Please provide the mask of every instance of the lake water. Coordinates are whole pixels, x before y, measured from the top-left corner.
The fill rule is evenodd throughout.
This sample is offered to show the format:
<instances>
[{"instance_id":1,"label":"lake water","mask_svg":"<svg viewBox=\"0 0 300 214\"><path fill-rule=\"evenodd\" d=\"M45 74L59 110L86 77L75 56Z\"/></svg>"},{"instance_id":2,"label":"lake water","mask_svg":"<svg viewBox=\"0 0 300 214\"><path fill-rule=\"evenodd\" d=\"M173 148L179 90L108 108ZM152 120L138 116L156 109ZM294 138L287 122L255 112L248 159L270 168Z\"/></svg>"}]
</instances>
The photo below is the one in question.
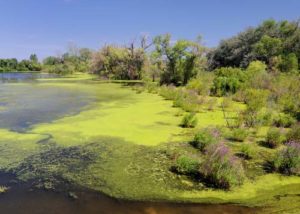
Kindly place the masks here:
<instances>
[{"instance_id":1,"label":"lake water","mask_svg":"<svg viewBox=\"0 0 300 214\"><path fill-rule=\"evenodd\" d=\"M69 197L67 192L47 191L34 189L27 183L15 183L14 176L3 173L0 176L0 185L10 186L10 190L7 193L0 195L0 214L100 214L116 214L120 213L129 214L136 214L140 213L145 214L214 214L229 213L236 214L241 213L250 214L257 213L256 209L235 205L213 205L158 202L138 202L114 199L98 192L85 190L73 190L74 194L79 198L75 199ZM95 91L91 92L91 88L85 84L79 87L67 83L62 86L53 82L49 83L38 84L38 80L59 77L55 75L33 73L0 73L0 128L23 133L35 124L46 123L58 119L67 115L73 115L81 111L91 103L103 98L99 98L99 92Z\"/></svg>"}]
</instances>

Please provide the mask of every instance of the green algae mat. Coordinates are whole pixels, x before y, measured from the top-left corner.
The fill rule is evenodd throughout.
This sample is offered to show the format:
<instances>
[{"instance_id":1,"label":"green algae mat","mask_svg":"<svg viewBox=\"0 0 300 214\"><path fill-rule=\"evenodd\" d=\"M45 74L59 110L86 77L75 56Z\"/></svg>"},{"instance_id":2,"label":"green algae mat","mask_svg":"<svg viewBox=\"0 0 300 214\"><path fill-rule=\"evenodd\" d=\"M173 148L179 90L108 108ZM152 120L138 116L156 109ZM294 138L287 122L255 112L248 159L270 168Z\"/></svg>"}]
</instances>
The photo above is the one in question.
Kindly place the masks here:
<instances>
[{"instance_id":1,"label":"green algae mat","mask_svg":"<svg viewBox=\"0 0 300 214\"><path fill-rule=\"evenodd\" d=\"M156 94L144 93L139 93L121 84L94 81L87 75L67 78L43 79L34 82L0 83L0 170L13 172L22 180L37 179L44 188L55 188L55 184L61 181L66 181L87 188L103 192L114 197L136 200L163 200L185 202L224 203L237 203L250 206L265 206L264 212L285 212L289 204L289 212L297 213L300 209L300 178L283 176L276 174L262 174L246 181L245 184L230 191L213 190L205 187L200 183L194 182L172 173L169 169L176 153L186 149L190 131L179 126L181 119L180 110L172 107L172 102L165 100ZM217 110L213 112L202 112L197 115L199 120L199 127L204 127L210 125L225 125L221 111Z\"/></svg>"}]
</instances>

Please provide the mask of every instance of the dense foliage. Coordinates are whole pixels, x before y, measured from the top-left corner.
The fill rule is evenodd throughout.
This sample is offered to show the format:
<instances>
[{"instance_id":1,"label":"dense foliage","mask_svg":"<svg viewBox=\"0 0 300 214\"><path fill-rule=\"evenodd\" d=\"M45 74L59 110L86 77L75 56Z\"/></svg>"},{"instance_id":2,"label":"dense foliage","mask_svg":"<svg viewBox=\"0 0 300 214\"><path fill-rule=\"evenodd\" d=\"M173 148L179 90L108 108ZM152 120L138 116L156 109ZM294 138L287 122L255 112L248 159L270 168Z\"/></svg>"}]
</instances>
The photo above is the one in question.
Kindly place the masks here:
<instances>
[{"instance_id":1,"label":"dense foliage","mask_svg":"<svg viewBox=\"0 0 300 214\"><path fill-rule=\"evenodd\" d=\"M30 60L26 60L18 61L18 60L14 58L10 59L0 59L0 72L20 71L40 71L42 68L41 64L38 61L38 59L36 55L34 54L32 54L29 59Z\"/></svg>"},{"instance_id":2,"label":"dense foliage","mask_svg":"<svg viewBox=\"0 0 300 214\"><path fill-rule=\"evenodd\" d=\"M213 144L208 147L205 160L203 162L200 167L200 171L208 183L213 186L219 188L228 189L233 186L241 183L244 179L244 173L242 165L240 161L236 157L231 154L230 149L223 144Z\"/></svg>"},{"instance_id":3,"label":"dense foliage","mask_svg":"<svg viewBox=\"0 0 300 214\"><path fill-rule=\"evenodd\" d=\"M300 175L300 145L299 143L291 142L287 144L287 147L280 151L277 155L274 161L274 165L276 169L280 172L284 174L291 175L291 174Z\"/></svg>"},{"instance_id":4,"label":"dense foliage","mask_svg":"<svg viewBox=\"0 0 300 214\"><path fill-rule=\"evenodd\" d=\"M63 56L58 56L56 57L52 56L48 57L43 60L43 70L50 73L67 74L73 73L76 72L86 72L90 71L90 67L91 67L90 63L92 56L92 51L86 48L82 48L80 49L75 46L71 46L69 51L62 55Z\"/></svg>"},{"instance_id":5,"label":"dense foliage","mask_svg":"<svg viewBox=\"0 0 300 214\"><path fill-rule=\"evenodd\" d=\"M232 66L246 68L253 60L259 60L265 62L270 70L274 71L279 70L283 72L296 72L299 68L298 62L300 58L300 32L299 21L283 21L277 22L271 19L265 21L257 27L248 28L248 29L229 39L222 41L218 47L210 52L208 56L209 68L212 70L216 68Z\"/></svg>"}]
</instances>

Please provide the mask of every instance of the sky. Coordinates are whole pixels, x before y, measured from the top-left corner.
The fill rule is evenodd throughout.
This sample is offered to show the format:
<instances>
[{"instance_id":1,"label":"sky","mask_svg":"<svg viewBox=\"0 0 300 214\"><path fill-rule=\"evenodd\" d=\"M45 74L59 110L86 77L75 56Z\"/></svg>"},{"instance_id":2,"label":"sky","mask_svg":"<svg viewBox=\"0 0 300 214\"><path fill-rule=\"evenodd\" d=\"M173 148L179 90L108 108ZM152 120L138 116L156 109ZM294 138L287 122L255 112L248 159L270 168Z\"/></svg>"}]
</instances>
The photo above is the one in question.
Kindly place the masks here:
<instances>
[{"instance_id":1,"label":"sky","mask_svg":"<svg viewBox=\"0 0 300 214\"><path fill-rule=\"evenodd\" d=\"M178 39L195 39L198 35L202 35L204 44L210 47L217 46L220 40L228 38L244 30L250 26L256 26L264 20L270 18L278 20L296 20L300 18L300 0L0 0L0 58L14 58L21 59L28 58L31 53L36 53L40 59L50 55L57 55L63 53L70 44L75 44L79 47L86 47L94 49L98 49L104 44L112 43L125 44L137 39L142 33L153 37L158 34L171 33L174 41Z\"/></svg>"}]
</instances>

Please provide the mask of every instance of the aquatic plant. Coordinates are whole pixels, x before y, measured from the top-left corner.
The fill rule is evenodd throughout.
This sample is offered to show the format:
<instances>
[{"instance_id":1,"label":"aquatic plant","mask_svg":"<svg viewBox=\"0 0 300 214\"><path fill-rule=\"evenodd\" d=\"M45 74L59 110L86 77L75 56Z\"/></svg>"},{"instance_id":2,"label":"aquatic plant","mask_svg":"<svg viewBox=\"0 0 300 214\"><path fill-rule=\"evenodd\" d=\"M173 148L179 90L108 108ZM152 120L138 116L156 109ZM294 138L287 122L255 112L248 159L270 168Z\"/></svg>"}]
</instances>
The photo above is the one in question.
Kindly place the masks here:
<instances>
[{"instance_id":1,"label":"aquatic plant","mask_svg":"<svg viewBox=\"0 0 300 214\"><path fill-rule=\"evenodd\" d=\"M291 127L294 123L295 125L296 119L294 119L291 115L287 114L281 114L276 118L274 120L274 125L278 127L282 127L287 128Z\"/></svg>"},{"instance_id":2,"label":"aquatic plant","mask_svg":"<svg viewBox=\"0 0 300 214\"><path fill-rule=\"evenodd\" d=\"M183 116L180 126L181 124L181 127L186 128L192 128L196 127L197 123L198 123L198 119L196 118L196 114L194 113L189 113L185 115L184 114L184 118Z\"/></svg>"},{"instance_id":3,"label":"aquatic plant","mask_svg":"<svg viewBox=\"0 0 300 214\"><path fill-rule=\"evenodd\" d=\"M240 152L238 155L246 159L250 159L252 158L254 153L253 148L248 144L244 143L241 145Z\"/></svg>"},{"instance_id":4,"label":"aquatic plant","mask_svg":"<svg viewBox=\"0 0 300 214\"><path fill-rule=\"evenodd\" d=\"M202 151L204 151L206 147L212 144L217 142L216 138L206 129L207 130L202 130L195 134L194 138L190 143L192 146Z\"/></svg>"},{"instance_id":5,"label":"aquatic plant","mask_svg":"<svg viewBox=\"0 0 300 214\"><path fill-rule=\"evenodd\" d=\"M295 125L293 126L292 126L290 131L287 134L287 142L293 141L294 142L300 143L300 125Z\"/></svg>"},{"instance_id":6,"label":"aquatic plant","mask_svg":"<svg viewBox=\"0 0 300 214\"><path fill-rule=\"evenodd\" d=\"M278 152L274 161L274 166L277 171L284 174L291 175L300 175L300 143L290 142L286 144L286 148L285 148Z\"/></svg>"},{"instance_id":7,"label":"aquatic plant","mask_svg":"<svg viewBox=\"0 0 300 214\"><path fill-rule=\"evenodd\" d=\"M210 145L207 149L205 158L200 167L199 171L208 185L216 188L229 189L233 186L242 184L244 177L244 171L241 162L234 156L232 154L229 148L222 143L214 144Z\"/></svg>"},{"instance_id":8,"label":"aquatic plant","mask_svg":"<svg viewBox=\"0 0 300 214\"><path fill-rule=\"evenodd\" d=\"M178 95L178 89L177 91L176 87L172 86L166 86L164 85L160 87L159 94L160 95L166 99L169 100L175 100Z\"/></svg>"},{"instance_id":9,"label":"aquatic plant","mask_svg":"<svg viewBox=\"0 0 300 214\"><path fill-rule=\"evenodd\" d=\"M248 135L248 131L242 128L236 128L231 131L231 135L229 139L232 140L240 142L242 142L246 139Z\"/></svg>"},{"instance_id":10,"label":"aquatic plant","mask_svg":"<svg viewBox=\"0 0 300 214\"><path fill-rule=\"evenodd\" d=\"M181 174L193 175L193 174L197 173L197 172L199 165L198 161L190 157L186 156L179 156L181 157L177 158L175 166L176 172L180 173Z\"/></svg>"},{"instance_id":11,"label":"aquatic plant","mask_svg":"<svg viewBox=\"0 0 300 214\"><path fill-rule=\"evenodd\" d=\"M278 146L279 146L279 143L280 145L282 141L281 138L281 133L278 129L274 128L270 128L267 133L265 144L267 146L270 148L274 148Z\"/></svg>"}]
</instances>

